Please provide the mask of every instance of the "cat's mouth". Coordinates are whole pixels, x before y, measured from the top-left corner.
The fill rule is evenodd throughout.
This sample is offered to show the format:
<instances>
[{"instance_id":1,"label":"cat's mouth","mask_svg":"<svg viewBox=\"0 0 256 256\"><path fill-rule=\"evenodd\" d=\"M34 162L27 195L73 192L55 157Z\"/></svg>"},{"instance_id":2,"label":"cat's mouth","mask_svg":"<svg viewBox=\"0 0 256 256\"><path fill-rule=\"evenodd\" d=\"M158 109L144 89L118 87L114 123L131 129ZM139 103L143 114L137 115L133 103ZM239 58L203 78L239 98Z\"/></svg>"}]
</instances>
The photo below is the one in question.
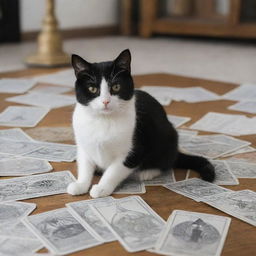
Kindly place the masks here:
<instances>
[{"instance_id":1,"label":"cat's mouth","mask_svg":"<svg viewBox=\"0 0 256 256\"><path fill-rule=\"evenodd\" d=\"M103 108L105 109L101 109L99 112L103 114L109 114L113 112L113 110L109 108Z\"/></svg>"}]
</instances>

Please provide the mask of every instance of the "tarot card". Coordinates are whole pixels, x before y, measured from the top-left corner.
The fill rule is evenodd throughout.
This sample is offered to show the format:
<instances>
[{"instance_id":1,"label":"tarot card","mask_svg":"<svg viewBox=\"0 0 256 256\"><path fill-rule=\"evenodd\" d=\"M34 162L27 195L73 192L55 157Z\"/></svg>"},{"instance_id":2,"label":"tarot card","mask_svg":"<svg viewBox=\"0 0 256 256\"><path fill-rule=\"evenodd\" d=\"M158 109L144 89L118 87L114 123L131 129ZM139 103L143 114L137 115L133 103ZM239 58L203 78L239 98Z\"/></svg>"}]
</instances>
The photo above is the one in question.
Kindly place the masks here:
<instances>
[{"instance_id":1,"label":"tarot card","mask_svg":"<svg viewBox=\"0 0 256 256\"><path fill-rule=\"evenodd\" d=\"M3 256L26 256L31 255L43 247L42 243L39 240L35 239L28 239L10 238L0 238L0 255Z\"/></svg>"},{"instance_id":2,"label":"tarot card","mask_svg":"<svg viewBox=\"0 0 256 256\"><path fill-rule=\"evenodd\" d=\"M181 133L182 134L178 134L178 145L181 149L182 146L190 146L197 145L206 144L213 143L210 141L205 139L201 139L199 136L193 135ZM198 136L200 139L199 141Z\"/></svg>"},{"instance_id":3,"label":"tarot card","mask_svg":"<svg viewBox=\"0 0 256 256\"><path fill-rule=\"evenodd\" d=\"M240 135L241 133L241 125L242 123L247 121L247 120L246 116L242 115L234 115L219 113L213 112L209 112L199 120L189 127L192 129L221 133L224 133L232 135Z\"/></svg>"},{"instance_id":4,"label":"tarot card","mask_svg":"<svg viewBox=\"0 0 256 256\"><path fill-rule=\"evenodd\" d=\"M139 88L142 91L144 91L151 95L153 97L157 99L159 97L166 97L170 100L171 100L170 93L170 91L171 87L163 86L143 86Z\"/></svg>"},{"instance_id":5,"label":"tarot card","mask_svg":"<svg viewBox=\"0 0 256 256\"><path fill-rule=\"evenodd\" d=\"M173 115L167 115L167 117L169 121L170 122L172 123L175 128L176 128L191 120L191 118L189 117L185 117Z\"/></svg>"},{"instance_id":6,"label":"tarot card","mask_svg":"<svg viewBox=\"0 0 256 256\"><path fill-rule=\"evenodd\" d=\"M256 165L256 152L251 152L249 153L244 153L234 157L226 159L224 160L238 162L242 162L255 163Z\"/></svg>"},{"instance_id":7,"label":"tarot card","mask_svg":"<svg viewBox=\"0 0 256 256\"><path fill-rule=\"evenodd\" d=\"M235 150L229 153L222 155L222 157L227 157L234 156L234 155L247 153L254 152L256 151L256 149L250 146L246 146L237 150Z\"/></svg>"},{"instance_id":8,"label":"tarot card","mask_svg":"<svg viewBox=\"0 0 256 256\"><path fill-rule=\"evenodd\" d=\"M170 190L190 198L196 201L200 201L204 199L204 197L221 193L228 192L231 190L224 188L212 183L196 178L191 178L191 179L180 181L178 182L165 185L163 186Z\"/></svg>"},{"instance_id":9,"label":"tarot card","mask_svg":"<svg viewBox=\"0 0 256 256\"><path fill-rule=\"evenodd\" d=\"M231 170L234 175L238 178L256 178L256 165L255 163L241 162L235 162L235 160L233 161L227 161L227 164Z\"/></svg>"},{"instance_id":10,"label":"tarot card","mask_svg":"<svg viewBox=\"0 0 256 256\"><path fill-rule=\"evenodd\" d=\"M36 107L20 106L9 106L1 113L0 114L0 125L3 126L8 126L29 127L33 127L37 125L45 116L49 111L49 109Z\"/></svg>"},{"instance_id":11,"label":"tarot card","mask_svg":"<svg viewBox=\"0 0 256 256\"><path fill-rule=\"evenodd\" d=\"M5 237L11 238L28 239L37 239L37 237L21 222L18 222L13 225L14 224L9 224L1 226L0 231L0 238Z\"/></svg>"},{"instance_id":12,"label":"tarot card","mask_svg":"<svg viewBox=\"0 0 256 256\"><path fill-rule=\"evenodd\" d=\"M33 141L33 139L25 133L22 129L18 128L14 128L10 129L0 130L0 138L11 140L22 141Z\"/></svg>"},{"instance_id":13,"label":"tarot card","mask_svg":"<svg viewBox=\"0 0 256 256\"><path fill-rule=\"evenodd\" d=\"M182 149L183 146L184 148L191 147L197 147L201 145L208 144L210 144L215 143L212 140L205 138L202 136L196 136L184 135L179 141L179 145Z\"/></svg>"},{"instance_id":14,"label":"tarot card","mask_svg":"<svg viewBox=\"0 0 256 256\"><path fill-rule=\"evenodd\" d=\"M39 214L33 215L23 219L23 223L33 232L52 253L61 254L67 254L88 248L102 244L99 240L75 218L71 215L67 208L62 208L50 211Z\"/></svg>"},{"instance_id":15,"label":"tarot card","mask_svg":"<svg viewBox=\"0 0 256 256\"><path fill-rule=\"evenodd\" d=\"M151 94L158 94L168 96L172 99L176 101L180 101L191 102L191 103L209 101L215 100L219 100L221 97L218 95L210 91L200 87L193 87L179 88L175 87L159 86L144 86L140 88L140 89L147 92Z\"/></svg>"},{"instance_id":16,"label":"tarot card","mask_svg":"<svg viewBox=\"0 0 256 256\"><path fill-rule=\"evenodd\" d=\"M191 136L196 136L198 133L198 131L191 130L181 129L177 129L177 131L179 135L180 136L184 135Z\"/></svg>"},{"instance_id":17,"label":"tarot card","mask_svg":"<svg viewBox=\"0 0 256 256\"><path fill-rule=\"evenodd\" d=\"M215 168L216 177L214 181L214 184L221 185L238 185L239 183L239 182L236 177L233 173L229 167L227 162L226 161L218 160L212 160L211 162ZM256 171L255 172L256 174Z\"/></svg>"},{"instance_id":18,"label":"tarot card","mask_svg":"<svg viewBox=\"0 0 256 256\"><path fill-rule=\"evenodd\" d=\"M154 178L150 180L145 180L144 183L146 186L156 186L163 185L171 183L176 182L174 175L174 171L172 169L171 171L165 172Z\"/></svg>"},{"instance_id":19,"label":"tarot card","mask_svg":"<svg viewBox=\"0 0 256 256\"><path fill-rule=\"evenodd\" d=\"M236 128L239 129L239 134L241 135L245 135L256 134L256 128L255 130L256 124L256 117L248 118L247 116L244 121L244 122L237 124L240 125Z\"/></svg>"},{"instance_id":20,"label":"tarot card","mask_svg":"<svg viewBox=\"0 0 256 256\"><path fill-rule=\"evenodd\" d=\"M171 102L171 97L165 93L162 93L164 92L157 90L159 89L154 89L150 88L150 90L144 90L142 87L142 90L147 92L148 93L158 101L161 105L166 106L170 104Z\"/></svg>"},{"instance_id":21,"label":"tarot card","mask_svg":"<svg viewBox=\"0 0 256 256\"><path fill-rule=\"evenodd\" d=\"M223 94L222 98L230 100L240 101L249 100L255 100L256 97L255 84L243 84L238 87L230 91L224 95Z\"/></svg>"},{"instance_id":22,"label":"tarot card","mask_svg":"<svg viewBox=\"0 0 256 256\"><path fill-rule=\"evenodd\" d=\"M23 176L36 174L48 172L53 169L51 165L45 160L29 158L21 157L17 158L5 160L0 161L0 176Z\"/></svg>"},{"instance_id":23,"label":"tarot card","mask_svg":"<svg viewBox=\"0 0 256 256\"><path fill-rule=\"evenodd\" d=\"M0 153L0 161L10 159L15 158L15 155L11 154Z\"/></svg>"},{"instance_id":24,"label":"tarot card","mask_svg":"<svg viewBox=\"0 0 256 256\"><path fill-rule=\"evenodd\" d=\"M53 142L70 141L74 141L74 135L72 127L38 127L34 128L26 130L26 133L32 137L33 139L43 141Z\"/></svg>"},{"instance_id":25,"label":"tarot card","mask_svg":"<svg viewBox=\"0 0 256 256\"><path fill-rule=\"evenodd\" d=\"M155 93L156 94L152 95L161 105L166 106L170 105L171 103L171 98L168 96L164 95L160 95Z\"/></svg>"},{"instance_id":26,"label":"tarot card","mask_svg":"<svg viewBox=\"0 0 256 256\"><path fill-rule=\"evenodd\" d=\"M98 216L97 210L96 212L95 209L91 207L91 205L102 206L107 206L110 202L114 201L114 197L106 197L104 198L103 198L88 200L79 201L71 203L66 204L67 207L70 212L82 225L86 225L86 227L90 226L89 227L96 232L100 240L104 242L109 242L117 240L115 236L110 229L106 226L105 221L101 221L103 220Z\"/></svg>"},{"instance_id":27,"label":"tarot card","mask_svg":"<svg viewBox=\"0 0 256 256\"><path fill-rule=\"evenodd\" d=\"M131 197L122 198L109 203L108 205L102 206L93 206L98 212L107 225L115 235L119 241L126 250L130 252L134 252L152 248L162 229L165 223L165 221L158 215L138 196L129 196Z\"/></svg>"},{"instance_id":28,"label":"tarot card","mask_svg":"<svg viewBox=\"0 0 256 256\"><path fill-rule=\"evenodd\" d=\"M220 194L207 197L204 200L205 203L210 205L226 213L250 224L254 226L256 226L256 192L249 190L243 190L239 191L236 191L225 193Z\"/></svg>"},{"instance_id":29,"label":"tarot card","mask_svg":"<svg viewBox=\"0 0 256 256\"><path fill-rule=\"evenodd\" d=\"M155 95L156 100L163 106L169 106L170 105L172 101L169 97L165 96L164 97L156 96Z\"/></svg>"},{"instance_id":30,"label":"tarot card","mask_svg":"<svg viewBox=\"0 0 256 256\"><path fill-rule=\"evenodd\" d=\"M34 77L34 80L38 82L43 83L59 85L70 87L74 88L74 85L76 80L73 69L69 69L62 71L53 73L51 74Z\"/></svg>"},{"instance_id":31,"label":"tarot card","mask_svg":"<svg viewBox=\"0 0 256 256\"><path fill-rule=\"evenodd\" d=\"M155 250L158 253L166 255L189 256L220 256L225 242L231 220L231 218L227 217L203 213L174 210L169 218L165 227L156 243Z\"/></svg>"},{"instance_id":32,"label":"tarot card","mask_svg":"<svg viewBox=\"0 0 256 256\"><path fill-rule=\"evenodd\" d=\"M41 174L30 176L14 178L10 179L0 180L0 202L15 200L20 200L34 198L44 196L59 194L66 193L66 189L69 183L76 181L74 177L70 171L58 171L60 172L55 172L47 174Z\"/></svg>"},{"instance_id":33,"label":"tarot card","mask_svg":"<svg viewBox=\"0 0 256 256\"><path fill-rule=\"evenodd\" d=\"M140 181L138 177L134 175L130 176L132 177L129 177L125 180L117 187L113 193L114 194L141 194L146 192L145 185L142 181Z\"/></svg>"},{"instance_id":34,"label":"tarot card","mask_svg":"<svg viewBox=\"0 0 256 256\"><path fill-rule=\"evenodd\" d=\"M0 203L0 226L5 225L15 224L17 223L23 218L28 215L36 208L36 204L31 203L17 202L8 202L4 203Z\"/></svg>"},{"instance_id":35,"label":"tarot card","mask_svg":"<svg viewBox=\"0 0 256 256\"><path fill-rule=\"evenodd\" d=\"M254 114L256 114L256 103L255 99L252 101L242 101L228 107L228 109L238 111Z\"/></svg>"},{"instance_id":36,"label":"tarot card","mask_svg":"<svg viewBox=\"0 0 256 256\"><path fill-rule=\"evenodd\" d=\"M245 147L251 144L251 142L246 141L235 138L230 136L219 134L215 135L204 135L200 137L202 137L211 140L215 142L217 142L225 144L231 145L237 150L241 148Z\"/></svg>"},{"instance_id":37,"label":"tarot card","mask_svg":"<svg viewBox=\"0 0 256 256\"><path fill-rule=\"evenodd\" d=\"M220 96L210 91L200 87L188 87L186 88L179 88L180 90L180 94L179 98L186 102L194 103L201 102L219 100L220 98Z\"/></svg>"},{"instance_id":38,"label":"tarot card","mask_svg":"<svg viewBox=\"0 0 256 256\"><path fill-rule=\"evenodd\" d=\"M27 154L23 156L34 158L43 159L50 161L59 162L65 161L66 162L73 162L76 158L76 146L72 145L64 144L52 143L42 142L38 142L37 145L41 146L39 147L33 151L31 151Z\"/></svg>"},{"instance_id":39,"label":"tarot card","mask_svg":"<svg viewBox=\"0 0 256 256\"><path fill-rule=\"evenodd\" d=\"M17 94L24 93L33 87L36 83L31 79L20 79L22 78L16 79L10 78L6 78L4 79L0 79L0 93L12 93Z\"/></svg>"},{"instance_id":40,"label":"tarot card","mask_svg":"<svg viewBox=\"0 0 256 256\"><path fill-rule=\"evenodd\" d=\"M151 93L161 93L162 95L170 93L170 89L171 91L177 89L179 88L177 88L166 86L143 86L139 88L141 90L146 92L150 94Z\"/></svg>"},{"instance_id":41,"label":"tarot card","mask_svg":"<svg viewBox=\"0 0 256 256\"><path fill-rule=\"evenodd\" d=\"M42 93L53 94L60 94L72 91L72 89L67 87L59 86L39 86L29 91L32 92Z\"/></svg>"},{"instance_id":42,"label":"tarot card","mask_svg":"<svg viewBox=\"0 0 256 256\"><path fill-rule=\"evenodd\" d=\"M16 155L21 155L29 153L41 147L41 145L33 142L27 141L18 141L8 140L0 138L0 152L2 153Z\"/></svg>"},{"instance_id":43,"label":"tarot card","mask_svg":"<svg viewBox=\"0 0 256 256\"><path fill-rule=\"evenodd\" d=\"M36 106L40 107L53 109L54 108L58 108L75 104L76 101L75 96L62 95L52 94L48 94L35 92L31 92L26 94L18 96L6 98L6 101L11 102Z\"/></svg>"},{"instance_id":44,"label":"tarot card","mask_svg":"<svg viewBox=\"0 0 256 256\"><path fill-rule=\"evenodd\" d=\"M184 144L180 145L181 149L187 153L194 154L206 157L206 158L210 158L214 159L230 152L234 150L234 146L226 144L220 143L211 143L207 144L203 144L191 146L185 145Z\"/></svg>"},{"instance_id":45,"label":"tarot card","mask_svg":"<svg viewBox=\"0 0 256 256\"><path fill-rule=\"evenodd\" d=\"M251 162L246 159L241 158L232 157L230 158L225 159L225 161L230 162L228 161L232 162L238 162L247 163L245 162L249 163L253 163L255 162Z\"/></svg>"}]
</instances>

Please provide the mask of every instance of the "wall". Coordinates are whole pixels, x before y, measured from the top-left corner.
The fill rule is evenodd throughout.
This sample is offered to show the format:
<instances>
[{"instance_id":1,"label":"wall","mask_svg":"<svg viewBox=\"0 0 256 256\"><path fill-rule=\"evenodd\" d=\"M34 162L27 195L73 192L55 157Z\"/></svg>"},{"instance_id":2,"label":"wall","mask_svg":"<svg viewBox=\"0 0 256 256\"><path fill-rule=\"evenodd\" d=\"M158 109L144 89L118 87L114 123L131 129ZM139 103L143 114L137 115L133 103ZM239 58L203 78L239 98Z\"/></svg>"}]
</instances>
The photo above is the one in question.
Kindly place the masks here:
<instances>
[{"instance_id":1,"label":"wall","mask_svg":"<svg viewBox=\"0 0 256 256\"><path fill-rule=\"evenodd\" d=\"M118 0L55 0L56 4L56 12L58 19L60 28L65 29L84 27L89 27L106 26L117 25L118 21ZM22 32L36 31L40 29L42 23L42 19L45 11L45 4L46 0L20 0L21 24L21 28Z\"/></svg>"}]
</instances>

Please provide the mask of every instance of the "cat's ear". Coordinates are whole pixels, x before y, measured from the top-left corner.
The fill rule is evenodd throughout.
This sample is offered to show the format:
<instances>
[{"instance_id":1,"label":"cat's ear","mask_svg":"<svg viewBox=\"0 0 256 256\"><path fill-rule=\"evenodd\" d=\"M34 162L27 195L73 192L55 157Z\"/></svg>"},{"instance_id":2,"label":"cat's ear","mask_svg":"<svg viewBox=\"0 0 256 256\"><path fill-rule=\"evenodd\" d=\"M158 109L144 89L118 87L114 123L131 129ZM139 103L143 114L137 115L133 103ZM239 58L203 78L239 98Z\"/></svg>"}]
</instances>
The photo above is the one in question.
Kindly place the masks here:
<instances>
[{"instance_id":1,"label":"cat's ear","mask_svg":"<svg viewBox=\"0 0 256 256\"><path fill-rule=\"evenodd\" d=\"M72 54L71 61L73 67L75 72L76 77L78 73L82 71L87 72L85 73L89 73L91 65L90 63L85 60L81 57L75 54Z\"/></svg>"},{"instance_id":2,"label":"cat's ear","mask_svg":"<svg viewBox=\"0 0 256 256\"><path fill-rule=\"evenodd\" d=\"M129 49L125 49L127 50L122 51L116 59L114 60L115 66L116 67L121 69L126 70L130 72L131 56L130 50Z\"/></svg>"}]
</instances>

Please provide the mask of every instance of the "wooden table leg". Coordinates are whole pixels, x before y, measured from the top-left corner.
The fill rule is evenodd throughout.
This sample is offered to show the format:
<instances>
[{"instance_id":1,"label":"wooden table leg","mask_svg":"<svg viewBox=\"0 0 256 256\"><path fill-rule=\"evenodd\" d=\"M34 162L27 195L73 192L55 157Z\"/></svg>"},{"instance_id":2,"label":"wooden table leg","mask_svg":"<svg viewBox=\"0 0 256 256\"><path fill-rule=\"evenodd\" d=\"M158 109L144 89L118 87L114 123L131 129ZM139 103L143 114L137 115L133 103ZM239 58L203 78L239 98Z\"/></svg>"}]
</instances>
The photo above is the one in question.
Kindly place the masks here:
<instances>
[{"instance_id":1,"label":"wooden table leg","mask_svg":"<svg viewBox=\"0 0 256 256\"><path fill-rule=\"evenodd\" d=\"M157 11L157 0L141 0L140 3L140 21L139 32L140 36L145 37L149 37L152 35L153 29L153 24L156 17Z\"/></svg>"}]
</instances>

